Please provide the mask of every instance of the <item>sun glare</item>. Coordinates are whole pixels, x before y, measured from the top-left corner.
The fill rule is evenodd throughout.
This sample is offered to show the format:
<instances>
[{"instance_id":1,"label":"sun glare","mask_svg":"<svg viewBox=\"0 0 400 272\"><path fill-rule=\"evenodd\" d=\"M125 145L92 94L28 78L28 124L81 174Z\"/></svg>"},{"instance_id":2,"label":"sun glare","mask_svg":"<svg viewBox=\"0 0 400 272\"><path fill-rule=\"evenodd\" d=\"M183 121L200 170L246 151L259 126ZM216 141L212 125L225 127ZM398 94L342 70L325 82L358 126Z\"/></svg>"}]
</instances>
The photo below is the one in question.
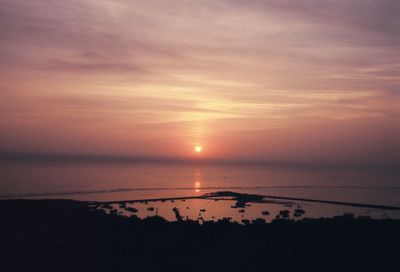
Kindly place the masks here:
<instances>
[{"instance_id":1,"label":"sun glare","mask_svg":"<svg viewBox=\"0 0 400 272\"><path fill-rule=\"evenodd\" d=\"M194 149L196 153L198 153L202 152L203 149L202 146L197 145L196 147L195 145L195 149Z\"/></svg>"}]
</instances>

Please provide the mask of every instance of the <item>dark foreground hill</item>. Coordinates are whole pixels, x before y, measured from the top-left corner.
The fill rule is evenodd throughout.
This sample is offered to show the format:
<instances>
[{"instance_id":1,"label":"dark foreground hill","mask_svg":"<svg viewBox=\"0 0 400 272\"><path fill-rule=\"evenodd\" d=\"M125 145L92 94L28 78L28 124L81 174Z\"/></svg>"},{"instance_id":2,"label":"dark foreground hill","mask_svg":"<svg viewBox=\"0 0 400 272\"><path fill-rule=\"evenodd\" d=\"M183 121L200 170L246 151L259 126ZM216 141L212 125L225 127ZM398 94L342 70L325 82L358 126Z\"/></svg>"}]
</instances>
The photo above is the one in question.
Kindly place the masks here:
<instances>
[{"instance_id":1,"label":"dark foreground hill","mask_svg":"<svg viewBox=\"0 0 400 272\"><path fill-rule=\"evenodd\" d=\"M393 271L400 266L398 255L398 247L400 243L400 220L374 220L367 218L355 218L349 215L328 219L305 219L300 221L278 220L268 224L258 221L246 226L227 222L207 223L200 225L196 222L169 223L159 217L152 217L144 220L108 215L100 211L92 211L85 202L61 200L0 200L0 248L1 271Z\"/></svg>"}]
</instances>

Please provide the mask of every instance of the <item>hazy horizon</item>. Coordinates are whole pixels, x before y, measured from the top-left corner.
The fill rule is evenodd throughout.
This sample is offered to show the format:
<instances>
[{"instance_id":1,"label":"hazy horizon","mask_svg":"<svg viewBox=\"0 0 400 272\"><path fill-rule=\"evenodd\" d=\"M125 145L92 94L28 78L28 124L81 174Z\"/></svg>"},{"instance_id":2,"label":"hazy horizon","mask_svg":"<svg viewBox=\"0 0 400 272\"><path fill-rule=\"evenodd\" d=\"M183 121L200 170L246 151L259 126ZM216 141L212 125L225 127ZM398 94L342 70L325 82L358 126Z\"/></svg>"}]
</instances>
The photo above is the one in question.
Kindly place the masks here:
<instances>
[{"instance_id":1,"label":"hazy horizon","mask_svg":"<svg viewBox=\"0 0 400 272\"><path fill-rule=\"evenodd\" d=\"M236 158L208 158L200 157L184 158L180 157L144 156L120 155L116 154L96 154L74 153L43 153L37 152L33 153L27 152L18 152L0 151L0 164L6 165L10 163L60 163L64 164L73 163L71 164L79 163L134 164L182 164L205 165L241 165L273 167L288 167L313 168L324 168L341 169L351 168L368 171L368 170L397 171L400 164L397 160L386 162L350 161L345 161L303 160L276 160Z\"/></svg>"}]
</instances>

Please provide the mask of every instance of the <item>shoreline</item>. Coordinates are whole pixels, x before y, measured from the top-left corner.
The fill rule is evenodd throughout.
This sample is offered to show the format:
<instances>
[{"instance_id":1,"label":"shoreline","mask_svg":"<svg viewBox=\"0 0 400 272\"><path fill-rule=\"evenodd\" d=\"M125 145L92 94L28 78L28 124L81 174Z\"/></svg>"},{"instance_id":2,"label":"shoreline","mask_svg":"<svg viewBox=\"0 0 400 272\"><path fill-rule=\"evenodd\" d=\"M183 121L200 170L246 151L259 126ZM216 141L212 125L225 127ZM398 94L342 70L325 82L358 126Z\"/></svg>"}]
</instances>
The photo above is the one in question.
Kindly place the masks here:
<instances>
[{"instance_id":1,"label":"shoreline","mask_svg":"<svg viewBox=\"0 0 400 272\"><path fill-rule=\"evenodd\" d=\"M306 219L333 218L345 214L357 217L369 217L373 219L382 219L387 218L400 219L399 212L400 208L393 206L325 200L256 194L249 194L226 191L219 191L196 196L188 196L134 199L111 201L87 201L64 199L22 199L0 200L0 205L7 202L14 203L38 203L42 201L51 204L57 203L78 203L85 206L94 211L99 211L109 215L120 215L128 218L135 217L142 220L148 217L158 216L170 222L183 221L193 221L203 224L210 221L215 222L226 220L246 225L256 220L271 223L277 219L282 219L299 221Z\"/></svg>"},{"instance_id":2,"label":"shoreline","mask_svg":"<svg viewBox=\"0 0 400 272\"><path fill-rule=\"evenodd\" d=\"M346 214L352 214L356 216L369 217L375 219L390 218L395 219L400 219L399 214L400 207L393 206L325 200L256 194L249 194L226 191L219 191L196 196L188 196L136 199L109 201L87 201L64 199L20 199L0 200L0 205L6 201L16 201L13 203L18 203L18 201L27 201L27 203L33 203L43 201L50 203L71 203L75 202L88 207L93 210L98 210L108 214L121 215L127 217L138 217L142 219L157 215L171 222L176 221L195 221L204 223L208 221L217 221L221 219L228 219L238 223L247 224L254 220L262 220L271 222L275 219L289 219L300 220L304 218L312 219L325 218L330 218Z\"/></svg>"},{"instance_id":3,"label":"shoreline","mask_svg":"<svg viewBox=\"0 0 400 272\"><path fill-rule=\"evenodd\" d=\"M371 204L351 202L338 201L303 198L289 197L281 196L277 196L258 194L249 194L239 193L228 191L220 191L198 196L189 196L179 197L159 198L141 199L129 200L105 201L87 201L91 204L103 205L104 204L121 204L125 203L146 202L153 202L164 201L188 199L207 199L224 196L233 197L233 200L240 200L247 197L248 202L258 203L262 203L261 198L284 200L291 200L307 202L312 202L328 204L367 208L389 210L400 210L400 207L395 206Z\"/></svg>"}]
</instances>

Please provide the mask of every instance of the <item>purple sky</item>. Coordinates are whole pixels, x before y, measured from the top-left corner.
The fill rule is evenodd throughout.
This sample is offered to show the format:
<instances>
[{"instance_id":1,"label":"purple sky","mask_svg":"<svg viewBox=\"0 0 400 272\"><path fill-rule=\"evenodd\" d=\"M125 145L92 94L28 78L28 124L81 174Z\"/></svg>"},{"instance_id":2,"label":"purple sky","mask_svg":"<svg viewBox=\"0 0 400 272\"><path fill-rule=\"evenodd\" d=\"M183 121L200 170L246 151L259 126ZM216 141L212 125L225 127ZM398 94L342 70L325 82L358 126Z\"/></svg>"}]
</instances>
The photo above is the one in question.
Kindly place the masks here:
<instances>
[{"instance_id":1,"label":"purple sky","mask_svg":"<svg viewBox=\"0 0 400 272\"><path fill-rule=\"evenodd\" d=\"M34 1L0 0L0 151L44 153L72 153L191 158L198 156L205 158L307 161L389 163L399 162L400 146L400 57L400 2L387 0L333 1L277 1L246 0L158 1L40 0ZM195 145L204 146L200 155L192 152Z\"/></svg>"}]
</instances>

